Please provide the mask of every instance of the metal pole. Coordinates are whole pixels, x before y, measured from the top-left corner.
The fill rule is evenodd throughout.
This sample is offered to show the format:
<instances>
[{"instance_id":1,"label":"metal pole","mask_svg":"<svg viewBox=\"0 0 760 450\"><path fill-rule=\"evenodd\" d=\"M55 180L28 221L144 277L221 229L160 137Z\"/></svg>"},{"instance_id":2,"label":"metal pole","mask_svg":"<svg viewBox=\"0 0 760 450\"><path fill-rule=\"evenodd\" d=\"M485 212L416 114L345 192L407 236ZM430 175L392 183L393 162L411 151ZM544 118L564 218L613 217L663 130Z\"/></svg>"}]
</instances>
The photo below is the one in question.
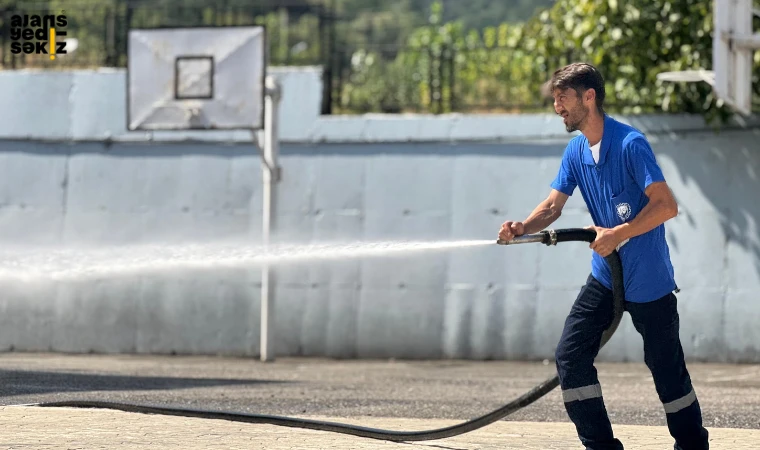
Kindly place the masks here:
<instances>
[{"instance_id":1,"label":"metal pole","mask_svg":"<svg viewBox=\"0 0 760 450\"><path fill-rule=\"evenodd\" d=\"M276 209L276 185L280 180L281 176L278 161L279 146L277 126L280 96L280 87L273 77L269 76L266 79L264 147L263 152L263 244L266 249L269 245L275 223ZM274 346L275 335L274 330L274 315L275 311L274 302L275 273L266 263L262 268L261 291L260 334L260 361L274 361L275 357Z\"/></svg>"}]
</instances>

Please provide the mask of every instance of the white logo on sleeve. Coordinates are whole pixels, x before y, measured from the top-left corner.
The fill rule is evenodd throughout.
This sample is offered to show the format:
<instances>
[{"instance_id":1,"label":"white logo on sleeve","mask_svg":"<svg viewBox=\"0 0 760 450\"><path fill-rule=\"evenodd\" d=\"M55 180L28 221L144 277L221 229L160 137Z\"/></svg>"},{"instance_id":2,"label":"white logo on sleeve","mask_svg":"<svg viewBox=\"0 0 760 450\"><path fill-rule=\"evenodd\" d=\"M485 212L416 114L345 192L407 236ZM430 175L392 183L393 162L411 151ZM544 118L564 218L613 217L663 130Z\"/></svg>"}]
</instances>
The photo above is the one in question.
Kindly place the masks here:
<instances>
[{"instance_id":1,"label":"white logo on sleeve","mask_svg":"<svg viewBox=\"0 0 760 450\"><path fill-rule=\"evenodd\" d=\"M621 203L616 206L616 209L617 213L621 220L625 222L630 216L631 214L631 208L629 204L627 203Z\"/></svg>"}]
</instances>

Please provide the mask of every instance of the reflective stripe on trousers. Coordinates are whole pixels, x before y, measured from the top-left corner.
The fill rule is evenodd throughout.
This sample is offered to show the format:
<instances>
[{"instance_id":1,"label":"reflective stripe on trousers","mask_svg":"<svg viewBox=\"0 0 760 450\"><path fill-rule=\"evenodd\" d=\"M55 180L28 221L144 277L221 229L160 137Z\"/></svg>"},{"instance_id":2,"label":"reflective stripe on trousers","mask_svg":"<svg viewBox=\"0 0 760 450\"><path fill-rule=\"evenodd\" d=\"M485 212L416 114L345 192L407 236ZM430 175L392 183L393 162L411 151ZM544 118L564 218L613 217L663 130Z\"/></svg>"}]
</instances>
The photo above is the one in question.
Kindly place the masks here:
<instances>
[{"instance_id":1,"label":"reflective stripe on trousers","mask_svg":"<svg viewBox=\"0 0 760 450\"><path fill-rule=\"evenodd\" d=\"M563 399L565 403L576 401L581 401L596 398L601 398L602 394L601 385L599 383L595 384L576 388L562 390Z\"/></svg>"},{"instance_id":2,"label":"reflective stripe on trousers","mask_svg":"<svg viewBox=\"0 0 760 450\"><path fill-rule=\"evenodd\" d=\"M671 414L676 413L681 410L689 406L695 402L697 398L694 390L692 389L688 394L680 398L670 402L663 404L666 414Z\"/></svg>"}]
</instances>

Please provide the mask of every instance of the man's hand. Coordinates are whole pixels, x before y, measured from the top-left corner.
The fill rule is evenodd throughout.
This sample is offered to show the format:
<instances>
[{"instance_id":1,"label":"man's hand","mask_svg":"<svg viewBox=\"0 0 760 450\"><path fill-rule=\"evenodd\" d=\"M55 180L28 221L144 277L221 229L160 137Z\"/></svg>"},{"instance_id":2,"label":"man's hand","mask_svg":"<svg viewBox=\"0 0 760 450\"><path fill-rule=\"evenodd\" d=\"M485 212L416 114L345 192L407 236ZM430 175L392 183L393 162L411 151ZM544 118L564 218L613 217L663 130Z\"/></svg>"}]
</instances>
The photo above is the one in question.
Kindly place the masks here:
<instances>
[{"instance_id":1,"label":"man's hand","mask_svg":"<svg viewBox=\"0 0 760 450\"><path fill-rule=\"evenodd\" d=\"M611 254L624 239L616 229L612 229L594 226L590 226L585 228L587 229L596 231L597 235L595 241L591 243L589 247L603 257L606 257Z\"/></svg>"},{"instance_id":2,"label":"man's hand","mask_svg":"<svg viewBox=\"0 0 760 450\"><path fill-rule=\"evenodd\" d=\"M502 225L498 236L501 241L507 242L511 241L515 237L524 234L524 224L521 222L506 221Z\"/></svg>"}]
</instances>

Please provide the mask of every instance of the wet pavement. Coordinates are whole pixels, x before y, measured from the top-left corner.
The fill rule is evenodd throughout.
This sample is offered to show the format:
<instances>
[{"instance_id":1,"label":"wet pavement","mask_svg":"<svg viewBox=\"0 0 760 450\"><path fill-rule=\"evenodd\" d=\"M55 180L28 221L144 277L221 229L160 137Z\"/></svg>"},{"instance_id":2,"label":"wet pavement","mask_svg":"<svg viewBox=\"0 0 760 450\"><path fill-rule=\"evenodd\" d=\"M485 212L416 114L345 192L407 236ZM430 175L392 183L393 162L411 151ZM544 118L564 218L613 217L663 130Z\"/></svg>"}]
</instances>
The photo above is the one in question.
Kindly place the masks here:
<instances>
[{"instance_id":1,"label":"wet pavement","mask_svg":"<svg viewBox=\"0 0 760 450\"><path fill-rule=\"evenodd\" d=\"M298 358L284 358L269 364L254 359L213 357L76 355L7 353L0 355L0 406L67 400L98 400L250 413L328 418L333 421L375 426L379 423L396 430L436 428L438 424L452 424L484 414L516 398L554 373L552 363L441 361L365 361ZM198 433L217 443L196 448L426 448L432 445L449 445L453 448L581 448L564 411L558 388L543 398L499 422L463 436L423 444L396 444L316 431L198 419L144 415L117 411L24 407L4 408L0 414L3 430L14 430L14 442L0 439L0 447L55 448L168 448L205 442ZM757 448L760 436L760 365L689 364L689 368L704 414L705 426L713 430L714 448ZM616 430L627 438L627 448L673 448L665 426L664 414L648 371L644 364L597 364L608 411ZM721 447L720 436L733 442L730 447ZM749 439L754 447L743 447L743 439ZM152 436L147 441L138 436Z\"/></svg>"}]
</instances>

